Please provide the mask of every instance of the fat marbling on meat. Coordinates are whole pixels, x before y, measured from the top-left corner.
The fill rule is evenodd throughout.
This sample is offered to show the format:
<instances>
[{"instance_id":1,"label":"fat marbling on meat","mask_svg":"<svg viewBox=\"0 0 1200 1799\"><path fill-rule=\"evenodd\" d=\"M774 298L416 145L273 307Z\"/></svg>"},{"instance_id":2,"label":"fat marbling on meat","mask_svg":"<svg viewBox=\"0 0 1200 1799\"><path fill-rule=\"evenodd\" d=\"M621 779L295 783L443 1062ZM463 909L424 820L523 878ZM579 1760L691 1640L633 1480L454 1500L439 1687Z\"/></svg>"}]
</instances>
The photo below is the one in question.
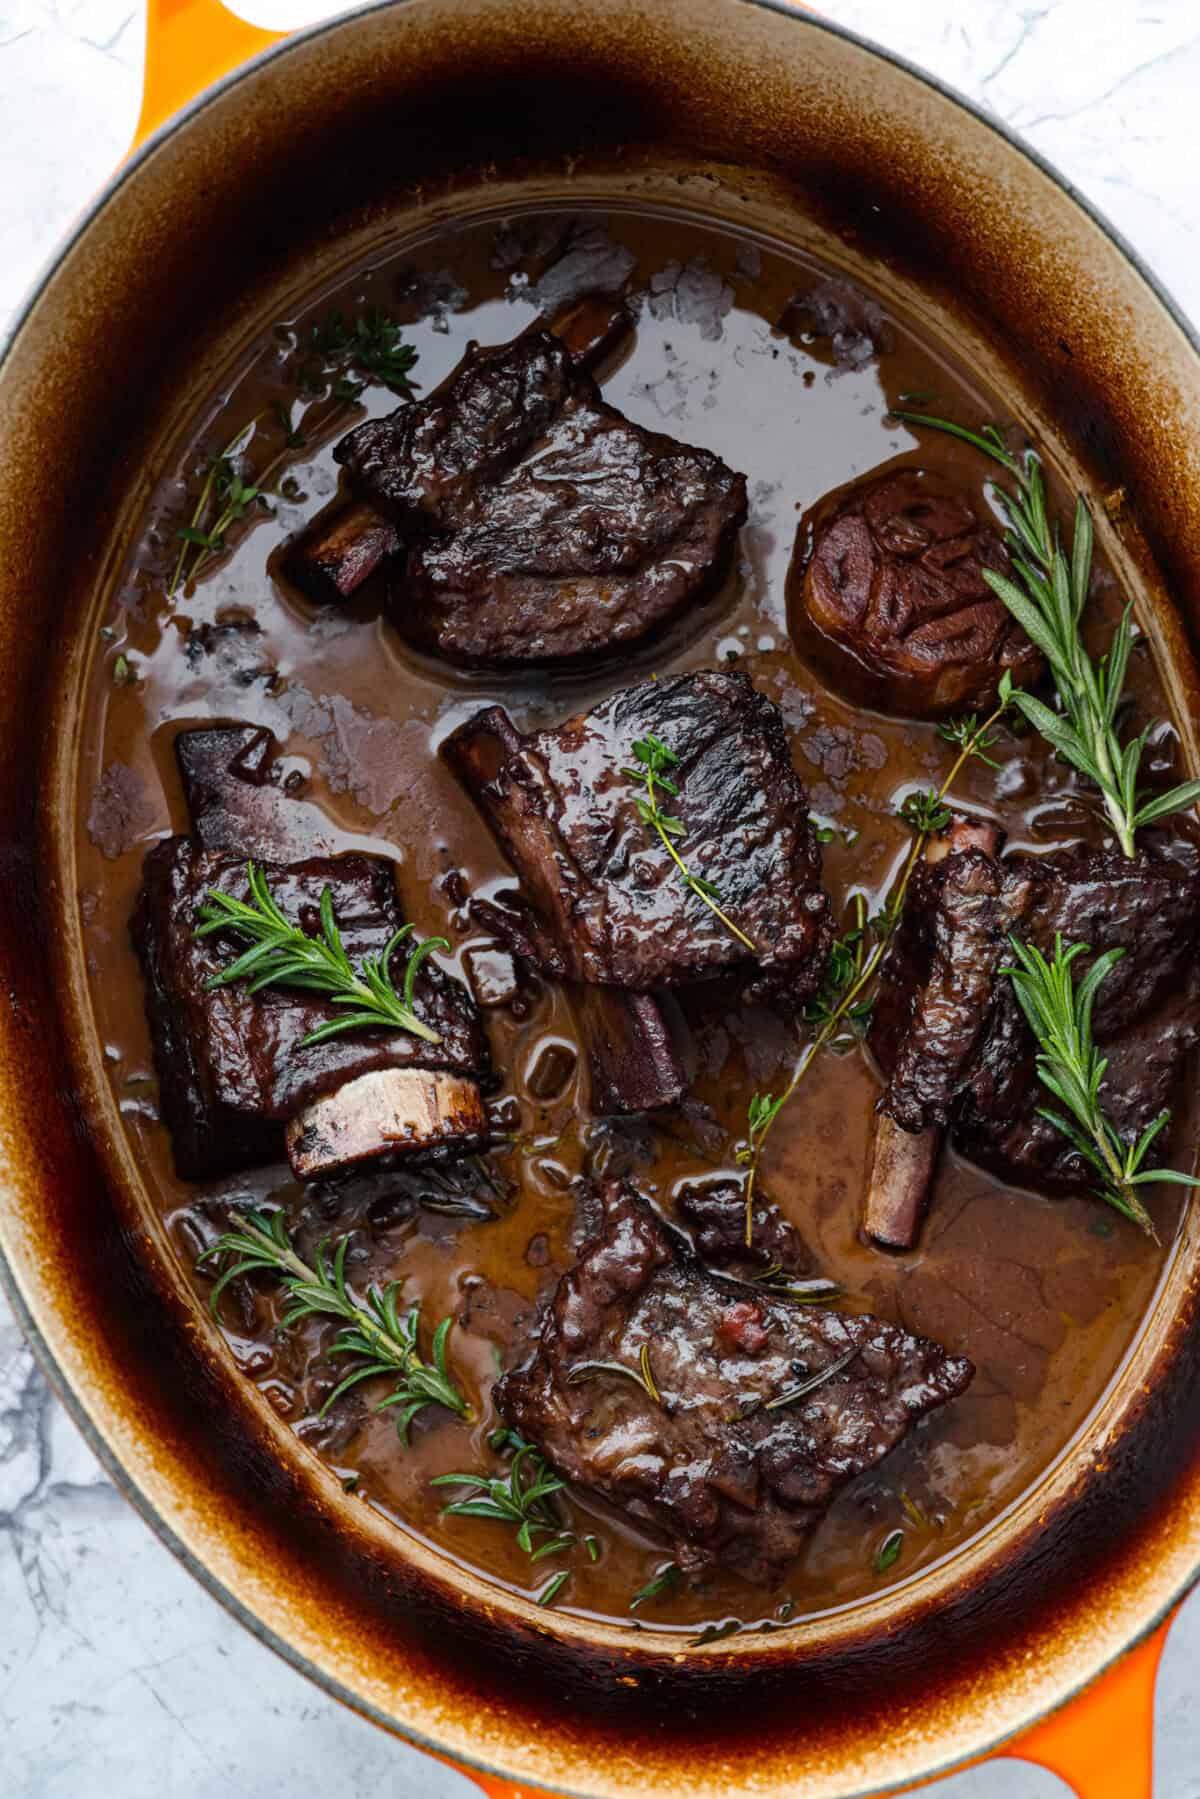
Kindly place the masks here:
<instances>
[{"instance_id":1,"label":"fat marbling on meat","mask_svg":"<svg viewBox=\"0 0 1200 1799\"><path fill-rule=\"evenodd\" d=\"M971 1362L875 1317L846 1315L749 1289L704 1269L632 1186L614 1181L598 1191L599 1223L545 1306L531 1359L499 1381L494 1398L501 1415L568 1481L619 1509L637 1526L666 1541L683 1570L699 1574L719 1564L763 1584L778 1579L843 1483L879 1463L923 1416L965 1391L973 1373ZM643 1348L657 1397L644 1386Z\"/></svg>"},{"instance_id":2,"label":"fat marbling on meat","mask_svg":"<svg viewBox=\"0 0 1200 1799\"><path fill-rule=\"evenodd\" d=\"M436 1044L404 1031L363 1030L304 1047L303 1038L339 1012L330 999L274 986L252 995L244 982L213 988L208 982L245 947L221 934L198 937L196 916L211 889L248 899L247 860L256 860L283 915L315 935L321 896L328 888L346 953L354 965L381 952L403 924L392 863L378 856L329 854L322 814L278 784L272 734L252 726L217 726L180 734L175 747L194 824L194 835L171 837L150 850L130 930L142 964L162 1108L181 1176L196 1178L272 1159L285 1149L301 1179L327 1175L384 1155L457 1153L487 1143L489 1132L480 1089L492 1080L489 1050L477 1010L464 985L426 959L414 983L414 1011L439 1036ZM390 958L392 980L401 984L410 947L401 941Z\"/></svg>"}]
</instances>

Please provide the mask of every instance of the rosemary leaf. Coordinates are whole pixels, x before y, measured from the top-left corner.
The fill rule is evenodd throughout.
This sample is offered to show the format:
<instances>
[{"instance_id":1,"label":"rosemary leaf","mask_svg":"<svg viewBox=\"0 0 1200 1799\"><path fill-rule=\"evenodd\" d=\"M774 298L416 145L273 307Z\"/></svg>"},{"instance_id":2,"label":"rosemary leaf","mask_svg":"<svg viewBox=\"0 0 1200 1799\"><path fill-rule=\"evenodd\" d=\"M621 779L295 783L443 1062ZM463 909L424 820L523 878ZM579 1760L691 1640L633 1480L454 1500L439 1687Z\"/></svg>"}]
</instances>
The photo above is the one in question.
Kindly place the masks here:
<instances>
[{"instance_id":1,"label":"rosemary leaf","mask_svg":"<svg viewBox=\"0 0 1200 1799\"><path fill-rule=\"evenodd\" d=\"M550 1606L570 1577L570 1570L562 1570L551 1577L543 1589L537 1594L536 1603L540 1606Z\"/></svg>"},{"instance_id":2,"label":"rosemary leaf","mask_svg":"<svg viewBox=\"0 0 1200 1799\"><path fill-rule=\"evenodd\" d=\"M648 1344L643 1344L637 1368L612 1360L588 1360L573 1364L567 1375L567 1385L576 1385L602 1374L612 1374L631 1380L641 1388L653 1402L661 1404L661 1395L654 1380L650 1365Z\"/></svg>"},{"instance_id":3,"label":"rosemary leaf","mask_svg":"<svg viewBox=\"0 0 1200 1799\"><path fill-rule=\"evenodd\" d=\"M765 1402L763 1409L773 1411L789 1406L812 1392L832 1379L849 1365L859 1353L858 1346L853 1347L822 1369L798 1384L786 1389L772 1400Z\"/></svg>"},{"instance_id":4,"label":"rosemary leaf","mask_svg":"<svg viewBox=\"0 0 1200 1799\"><path fill-rule=\"evenodd\" d=\"M635 1593L629 1601L628 1609L632 1612L637 1610L639 1606L657 1597L677 1584L682 1577L682 1571L679 1565L672 1561L660 1567L653 1578Z\"/></svg>"},{"instance_id":5,"label":"rosemary leaf","mask_svg":"<svg viewBox=\"0 0 1200 1799\"><path fill-rule=\"evenodd\" d=\"M212 1262L223 1264L208 1301L215 1317L222 1294L233 1280L261 1271L276 1274L292 1303L282 1312L281 1326L289 1330L313 1315L340 1318L345 1324L331 1346L331 1355L355 1357L356 1364L330 1394L321 1409L322 1418L340 1396L367 1379L387 1375L395 1385L376 1410L403 1408L397 1426L401 1441L407 1445L409 1426L417 1413L433 1403L467 1420L474 1414L447 1369L446 1346L452 1320L445 1318L434 1333L428 1361L419 1353L420 1310L415 1305L402 1315L399 1309L399 1282L382 1289L371 1287L362 1301L348 1287L344 1268L350 1237L342 1237L332 1250L327 1239L318 1246L315 1265L306 1264L293 1247L281 1210L270 1214L251 1211L234 1215L234 1226L198 1259L198 1268Z\"/></svg>"},{"instance_id":6,"label":"rosemary leaf","mask_svg":"<svg viewBox=\"0 0 1200 1799\"><path fill-rule=\"evenodd\" d=\"M1049 962L1036 947L1009 937L1017 964L1004 969L1037 1042L1037 1069L1040 1079L1065 1110L1041 1107L1038 1112L1070 1142L1093 1172L1095 1194L1157 1241L1154 1225L1135 1189L1159 1180L1195 1187L1200 1181L1172 1169L1149 1169L1143 1166L1151 1145L1170 1120L1165 1110L1131 1143L1124 1140L1103 1108L1100 1093L1108 1063L1093 1040L1092 1017L1097 992L1125 951L1118 946L1097 957L1086 975L1076 984L1074 963L1090 954L1089 946L1079 943L1064 948L1061 934L1056 934L1054 952Z\"/></svg>"},{"instance_id":7,"label":"rosemary leaf","mask_svg":"<svg viewBox=\"0 0 1200 1799\"><path fill-rule=\"evenodd\" d=\"M904 1531L897 1527L887 1535L877 1550L873 1559L875 1573L883 1573L889 1570L899 1558L904 1543Z\"/></svg>"}]
</instances>

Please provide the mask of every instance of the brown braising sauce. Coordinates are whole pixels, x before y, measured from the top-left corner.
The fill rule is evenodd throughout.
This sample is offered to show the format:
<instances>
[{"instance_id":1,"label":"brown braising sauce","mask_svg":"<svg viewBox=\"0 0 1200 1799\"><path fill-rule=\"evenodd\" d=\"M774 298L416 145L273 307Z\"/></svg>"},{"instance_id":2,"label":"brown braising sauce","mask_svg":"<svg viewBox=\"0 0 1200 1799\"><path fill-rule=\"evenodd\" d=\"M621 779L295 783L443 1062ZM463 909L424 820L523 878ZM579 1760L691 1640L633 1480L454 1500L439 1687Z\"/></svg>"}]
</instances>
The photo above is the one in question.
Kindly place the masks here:
<instances>
[{"instance_id":1,"label":"brown braising sauce","mask_svg":"<svg viewBox=\"0 0 1200 1799\"><path fill-rule=\"evenodd\" d=\"M540 1299L572 1256L575 1178L620 1157L668 1216L680 1182L731 1167L752 1092L780 1088L798 1051L791 1027L768 1010L742 1007L728 983L682 997L700 1048L693 1106L622 1129L595 1123L566 997L532 977L485 1014L503 1084L495 1113L508 1139L460 1183L494 1214L470 1219L413 1202L439 1185L384 1175L305 1194L280 1164L198 1188L178 1180L161 1123L129 917L147 846L187 825L170 746L179 727L218 718L268 725L345 845L395 857L403 905L420 933L449 937L454 967L505 976L505 960L469 920L465 897L512 883L499 849L436 752L449 730L481 705L502 701L520 728L553 723L632 680L668 671L737 664L781 707L813 812L836 832L824 849L826 884L842 921L855 890L878 906L910 840L895 808L908 790L940 779L954 753L932 728L854 711L823 690L790 644L784 587L803 514L832 488L898 459L952 474L986 506L983 459L950 439L915 436L886 414L905 398L970 424L1010 413L945 351L789 251L677 216L540 214L463 226L408 246L260 338L163 472L96 653L85 716L79 809L80 896L96 1016L115 1091L147 1185L186 1268L223 1228L223 1204L283 1204L304 1243L353 1230L353 1283L398 1281L429 1329L451 1314L450 1363L477 1412L473 1425L428 1408L404 1450L389 1415L371 1413L368 1388L316 1419L335 1377L331 1322L279 1334L272 1284L232 1291L221 1319L241 1369L365 1503L496 1581L533 1595L560 1566L572 1570L557 1606L688 1631L715 1620L795 1622L874 1594L954 1552L1016 1499L1077 1434L1131 1345L1159 1278L1163 1253L1095 1201L1048 1200L1008 1189L947 1153L919 1248L898 1258L866 1246L857 1233L878 1084L862 1052L820 1055L770 1138L760 1184L794 1222L852 1310L873 1310L971 1357L979 1370L968 1393L921 1425L881 1466L844 1489L779 1590L766 1593L730 1576L674 1586L631 1614L628 1602L668 1558L615 1519L572 1500L571 1528L597 1542L532 1567L504 1524L441 1516L450 1494L429 1479L449 1470L502 1471L486 1440L497 1424L488 1396L498 1364L521 1360ZM728 587L668 638L578 671L542 676L469 675L412 653L385 621L374 589L344 609L318 611L271 579L267 556L334 493L333 440L359 418L393 409L394 394L372 387L323 439L289 453L287 495L253 510L197 584L165 597L180 525L191 515L205 461L279 399L298 417L311 398L290 379L312 321L377 305L404 323L421 392L431 391L474 340L502 342L538 315L537 281L582 229L623 251L638 325L631 350L603 376L604 396L636 420L713 450L749 477L750 516ZM1013 846L1036 853L1100 836L1070 772L1030 735L998 743L999 772L972 763L956 790L965 805L1000 819ZM1150 654L1138 653L1129 679L1139 716L1167 715ZM1096 630L1109 630L1120 596L1101 565L1094 608ZM1150 768L1171 762L1176 740L1168 723L1151 741ZM1165 1244L1175 1224L1173 1188L1152 1201ZM260 630L205 637L202 628L249 616ZM879 1549L899 1529L901 1553L880 1573Z\"/></svg>"}]
</instances>

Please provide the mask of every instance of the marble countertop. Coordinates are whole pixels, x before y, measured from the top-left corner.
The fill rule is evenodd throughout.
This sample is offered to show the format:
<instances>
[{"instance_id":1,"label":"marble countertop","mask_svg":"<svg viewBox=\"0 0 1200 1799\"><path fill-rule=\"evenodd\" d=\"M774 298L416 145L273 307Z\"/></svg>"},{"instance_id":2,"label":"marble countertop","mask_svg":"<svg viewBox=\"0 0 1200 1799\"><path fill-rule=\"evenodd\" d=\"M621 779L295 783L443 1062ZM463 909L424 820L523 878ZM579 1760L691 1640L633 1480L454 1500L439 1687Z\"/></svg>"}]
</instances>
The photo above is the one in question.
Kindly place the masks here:
<instances>
[{"instance_id":1,"label":"marble countertop","mask_svg":"<svg viewBox=\"0 0 1200 1799\"><path fill-rule=\"evenodd\" d=\"M0 1794L5 1799L226 1799L229 1793L276 1799L313 1789L332 1799L385 1790L412 1799L472 1799L474 1784L388 1737L336 1704L245 1633L179 1566L114 1490L41 1377L0 1299ZM1193 0L982 0L824 0L824 13L921 63L1020 130L1117 224L1192 317L1200 317L1200 193L1192 150L1200 72L1200 4ZM144 10L126 0L0 0L0 331L54 243L126 149L139 100ZM1154 1799L1200 1799L1200 1727L1193 1657L1200 1657L1200 1593L1172 1626L1158 1685ZM1023 1763L998 1761L928 1788L935 1799L1049 1799L1069 1791L1059 1779ZM314 0L242 0L236 9L258 24L283 27L342 9Z\"/></svg>"}]
</instances>

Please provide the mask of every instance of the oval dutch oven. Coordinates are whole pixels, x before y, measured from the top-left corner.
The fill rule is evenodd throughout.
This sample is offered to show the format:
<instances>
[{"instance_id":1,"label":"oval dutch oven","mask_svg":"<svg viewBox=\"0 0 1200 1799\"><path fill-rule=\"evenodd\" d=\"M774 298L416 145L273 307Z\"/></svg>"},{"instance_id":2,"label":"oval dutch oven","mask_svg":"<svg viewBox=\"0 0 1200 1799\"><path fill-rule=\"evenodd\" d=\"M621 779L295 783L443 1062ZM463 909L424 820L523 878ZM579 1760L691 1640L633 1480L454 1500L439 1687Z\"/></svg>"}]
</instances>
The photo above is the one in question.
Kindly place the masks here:
<instances>
[{"instance_id":1,"label":"oval dutch oven","mask_svg":"<svg viewBox=\"0 0 1200 1799\"><path fill-rule=\"evenodd\" d=\"M967 346L991 380L1020 398L1031 433L1054 442L1071 477L1091 492L1125 489L1119 537L1106 544L1166 656L1191 768L1200 718L1190 656L1200 630L1200 356L1186 325L1117 237L1030 151L919 72L777 0L414 0L372 7L282 42L207 91L149 140L92 208L30 299L0 362L0 1246L5 1284L47 1371L116 1482L212 1592L295 1665L373 1719L464 1764L503 1799L529 1789L661 1799L701 1793L830 1799L914 1782L1003 1744L1064 1771L1091 1799L1148 1794L1148 1702L1163 1620L1200 1564L1197 1267L1187 1223L1137 1347L1072 1449L986 1535L905 1586L807 1626L680 1651L680 1638L547 1614L456 1568L355 1504L235 1373L144 1198L102 1070L83 974L72 852L77 692L122 546L171 434L245 334L374 244L472 211L548 197L637 196L749 225L816 252ZM270 40L203 0L152 0L147 110L163 113ZM1013 1743L1144 1638L1087 1699Z\"/></svg>"}]
</instances>

